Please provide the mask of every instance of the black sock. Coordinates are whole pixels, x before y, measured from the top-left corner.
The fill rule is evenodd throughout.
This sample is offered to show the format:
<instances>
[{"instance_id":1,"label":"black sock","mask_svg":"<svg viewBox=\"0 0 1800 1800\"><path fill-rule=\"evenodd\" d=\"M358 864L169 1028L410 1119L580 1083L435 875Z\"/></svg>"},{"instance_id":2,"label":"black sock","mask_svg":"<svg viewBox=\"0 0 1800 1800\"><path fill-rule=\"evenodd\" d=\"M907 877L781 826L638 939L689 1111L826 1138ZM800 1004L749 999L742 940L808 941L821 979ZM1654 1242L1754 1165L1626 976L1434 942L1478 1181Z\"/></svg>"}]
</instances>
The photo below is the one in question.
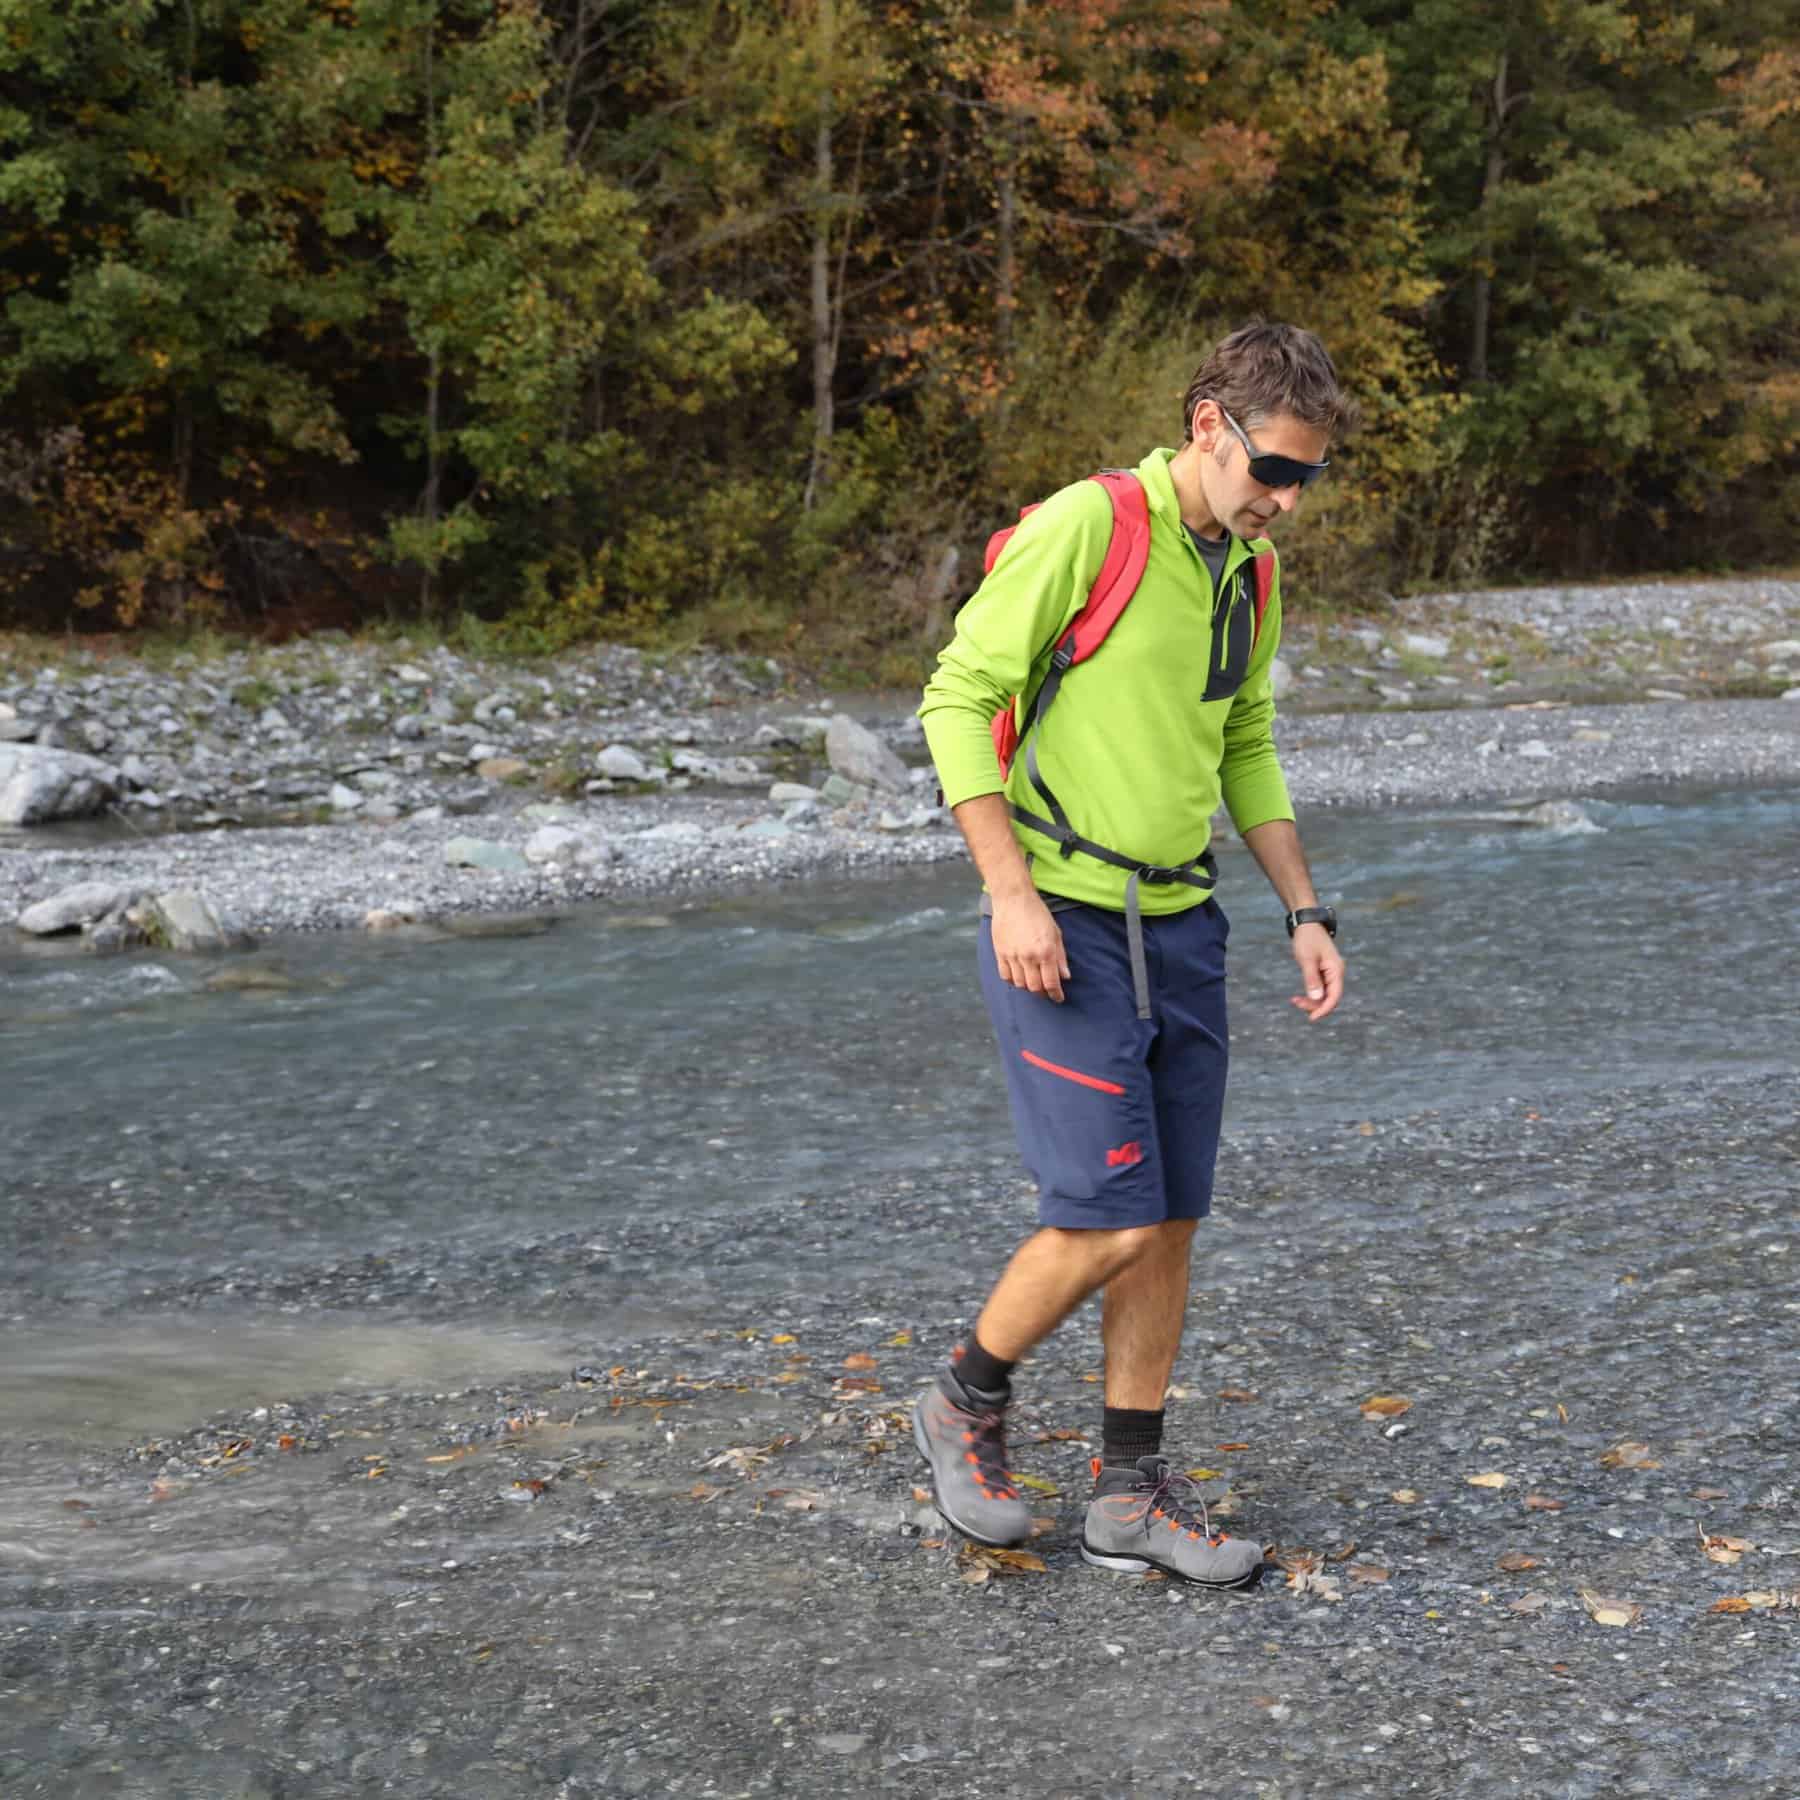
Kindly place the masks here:
<instances>
[{"instance_id":1,"label":"black sock","mask_svg":"<svg viewBox=\"0 0 1800 1800\"><path fill-rule=\"evenodd\" d=\"M958 1380L970 1387L986 1393L1010 1394L1010 1375L1016 1363L994 1357L983 1348L972 1330L953 1366Z\"/></svg>"},{"instance_id":2,"label":"black sock","mask_svg":"<svg viewBox=\"0 0 1800 1800\"><path fill-rule=\"evenodd\" d=\"M1165 1410L1133 1409L1104 1406L1102 1466L1133 1468L1140 1457L1157 1455L1161 1452Z\"/></svg>"}]
</instances>

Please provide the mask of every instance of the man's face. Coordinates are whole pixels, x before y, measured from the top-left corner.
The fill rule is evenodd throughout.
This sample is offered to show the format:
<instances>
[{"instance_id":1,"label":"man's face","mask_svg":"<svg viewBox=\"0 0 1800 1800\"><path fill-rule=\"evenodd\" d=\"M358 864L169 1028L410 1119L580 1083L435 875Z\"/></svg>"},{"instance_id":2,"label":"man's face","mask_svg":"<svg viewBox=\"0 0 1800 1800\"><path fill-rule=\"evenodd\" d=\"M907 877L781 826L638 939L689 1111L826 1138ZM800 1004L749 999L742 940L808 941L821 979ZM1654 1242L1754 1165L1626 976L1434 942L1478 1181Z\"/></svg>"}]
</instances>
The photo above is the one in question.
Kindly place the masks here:
<instances>
[{"instance_id":1,"label":"man's face","mask_svg":"<svg viewBox=\"0 0 1800 1800\"><path fill-rule=\"evenodd\" d=\"M1278 489L1259 482L1250 472L1248 453L1214 401L1203 400L1194 409L1194 439L1205 453L1201 462L1201 477L1211 512L1223 525L1242 538L1262 535L1277 515L1295 510L1302 492L1298 482ZM1321 462L1327 457L1328 439L1324 432L1284 413L1251 422L1241 418L1236 421L1259 455L1278 455L1309 463Z\"/></svg>"}]
</instances>

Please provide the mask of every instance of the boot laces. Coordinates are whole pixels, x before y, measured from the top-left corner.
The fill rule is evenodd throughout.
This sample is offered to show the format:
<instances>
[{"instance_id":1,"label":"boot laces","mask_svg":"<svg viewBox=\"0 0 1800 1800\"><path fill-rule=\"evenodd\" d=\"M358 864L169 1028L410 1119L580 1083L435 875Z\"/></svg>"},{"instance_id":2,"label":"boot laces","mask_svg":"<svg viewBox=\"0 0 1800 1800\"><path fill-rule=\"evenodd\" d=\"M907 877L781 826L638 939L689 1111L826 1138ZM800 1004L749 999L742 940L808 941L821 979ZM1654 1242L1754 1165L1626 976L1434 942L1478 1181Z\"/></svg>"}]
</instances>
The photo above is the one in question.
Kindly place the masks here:
<instances>
[{"instance_id":1,"label":"boot laces","mask_svg":"<svg viewBox=\"0 0 1800 1800\"><path fill-rule=\"evenodd\" d=\"M1004 1414L1000 1408L957 1406L956 1410L967 1422L962 1433L965 1461L972 1465L978 1485L991 1491L990 1498L1017 1499L1006 1461Z\"/></svg>"},{"instance_id":2,"label":"boot laces","mask_svg":"<svg viewBox=\"0 0 1800 1800\"><path fill-rule=\"evenodd\" d=\"M1147 1533L1156 1522L1170 1523L1210 1542L1217 1542L1200 1486L1190 1477L1165 1462L1159 1477L1151 1486L1146 1499L1142 1523Z\"/></svg>"}]
</instances>

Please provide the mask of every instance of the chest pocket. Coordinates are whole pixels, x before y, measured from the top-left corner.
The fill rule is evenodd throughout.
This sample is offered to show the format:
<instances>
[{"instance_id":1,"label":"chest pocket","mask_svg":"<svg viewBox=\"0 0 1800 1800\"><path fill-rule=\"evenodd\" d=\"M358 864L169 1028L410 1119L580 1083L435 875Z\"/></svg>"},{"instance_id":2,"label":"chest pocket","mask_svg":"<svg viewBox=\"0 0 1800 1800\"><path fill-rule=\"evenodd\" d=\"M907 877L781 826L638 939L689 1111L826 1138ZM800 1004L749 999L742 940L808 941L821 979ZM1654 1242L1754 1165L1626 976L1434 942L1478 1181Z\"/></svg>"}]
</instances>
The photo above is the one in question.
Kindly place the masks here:
<instances>
[{"instance_id":1,"label":"chest pocket","mask_svg":"<svg viewBox=\"0 0 1800 1800\"><path fill-rule=\"evenodd\" d=\"M1253 565L1248 559L1237 568L1215 606L1210 665L1201 703L1232 699L1245 679L1254 644L1255 602L1251 585Z\"/></svg>"}]
</instances>

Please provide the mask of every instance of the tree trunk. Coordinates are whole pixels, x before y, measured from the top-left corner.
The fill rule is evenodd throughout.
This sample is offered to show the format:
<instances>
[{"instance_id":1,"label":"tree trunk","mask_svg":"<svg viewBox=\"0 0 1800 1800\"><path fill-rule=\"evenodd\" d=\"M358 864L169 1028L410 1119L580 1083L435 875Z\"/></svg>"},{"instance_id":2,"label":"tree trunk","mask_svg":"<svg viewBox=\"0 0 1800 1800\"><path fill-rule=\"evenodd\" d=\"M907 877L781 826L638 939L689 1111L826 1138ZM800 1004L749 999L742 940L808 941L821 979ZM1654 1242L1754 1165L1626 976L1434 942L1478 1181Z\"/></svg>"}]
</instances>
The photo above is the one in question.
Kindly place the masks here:
<instances>
[{"instance_id":1,"label":"tree trunk","mask_svg":"<svg viewBox=\"0 0 1800 1800\"><path fill-rule=\"evenodd\" d=\"M830 263L831 204L834 173L832 134L831 62L833 46L834 0L817 0L821 55L820 82L820 110L815 133L815 187L811 249L811 313L812 317L814 428L811 462L803 499L803 510L812 511L828 480L827 466L834 428L835 339L831 298Z\"/></svg>"},{"instance_id":2,"label":"tree trunk","mask_svg":"<svg viewBox=\"0 0 1800 1800\"><path fill-rule=\"evenodd\" d=\"M1471 383L1486 383L1489 379L1492 282L1495 254L1493 215L1504 176L1503 134L1508 106L1507 86L1508 54L1502 50L1491 90L1486 162L1481 201L1481 231L1474 276L1468 378Z\"/></svg>"}]
</instances>

